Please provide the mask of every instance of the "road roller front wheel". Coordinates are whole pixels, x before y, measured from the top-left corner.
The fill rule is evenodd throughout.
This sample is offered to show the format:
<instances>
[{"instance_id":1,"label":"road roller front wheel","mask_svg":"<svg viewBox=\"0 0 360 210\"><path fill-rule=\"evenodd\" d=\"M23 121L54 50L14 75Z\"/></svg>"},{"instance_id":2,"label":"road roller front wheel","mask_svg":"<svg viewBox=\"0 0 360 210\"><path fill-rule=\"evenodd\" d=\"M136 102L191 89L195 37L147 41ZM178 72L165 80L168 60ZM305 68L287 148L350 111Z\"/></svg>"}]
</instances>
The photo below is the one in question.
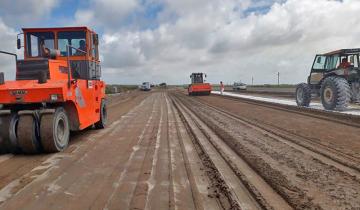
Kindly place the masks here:
<instances>
[{"instance_id":1,"label":"road roller front wheel","mask_svg":"<svg viewBox=\"0 0 360 210\"><path fill-rule=\"evenodd\" d=\"M38 120L35 115L32 113L30 114L20 114L19 117L17 128L17 141L22 151L23 152L29 154L35 154L41 152L41 145L39 139L39 125Z\"/></svg>"},{"instance_id":2,"label":"road roller front wheel","mask_svg":"<svg viewBox=\"0 0 360 210\"><path fill-rule=\"evenodd\" d=\"M69 126L69 122L68 117L65 111L62 107L56 109L55 113L44 113L41 115L40 130L40 137L43 148L45 152L49 153L60 152L67 148L69 141L70 131Z\"/></svg>"}]
</instances>

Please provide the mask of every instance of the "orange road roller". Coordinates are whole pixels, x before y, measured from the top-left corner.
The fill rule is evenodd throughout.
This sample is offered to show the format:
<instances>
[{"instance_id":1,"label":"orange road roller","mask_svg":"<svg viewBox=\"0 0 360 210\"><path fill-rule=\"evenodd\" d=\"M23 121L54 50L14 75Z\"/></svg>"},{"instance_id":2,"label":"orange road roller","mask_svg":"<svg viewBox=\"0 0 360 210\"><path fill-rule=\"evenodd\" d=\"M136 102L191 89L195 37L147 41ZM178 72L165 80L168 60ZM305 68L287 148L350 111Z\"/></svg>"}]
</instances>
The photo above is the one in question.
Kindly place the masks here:
<instances>
[{"instance_id":1,"label":"orange road roller","mask_svg":"<svg viewBox=\"0 0 360 210\"><path fill-rule=\"evenodd\" d=\"M212 88L210 84L209 83L205 83L206 74L202 73L193 73L190 75L191 81L191 83L188 88L188 95L192 96L197 95L210 95Z\"/></svg>"},{"instance_id":2,"label":"orange road roller","mask_svg":"<svg viewBox=\"0 0 360 210\"><path fill-rule=\"evenodd\" d=\"M1 152L22 153L31 154L60 152L67 148L71 131L78 131L94 125L98 129L105 128L107 120L107 113L105 89L105 84L101 79L101 70L98 47L99 41L98 34L86 27L66 27L62 28L23 28L23 33L18 35L17 44L18 49L24 48L24 60L18 60L16 54L0 51L5 56L14 56L16 61L16 81L5 81L4 73L0 73L0 148ZM18 37L23 34L23 41Z\"/></svg>"}]
</instances>

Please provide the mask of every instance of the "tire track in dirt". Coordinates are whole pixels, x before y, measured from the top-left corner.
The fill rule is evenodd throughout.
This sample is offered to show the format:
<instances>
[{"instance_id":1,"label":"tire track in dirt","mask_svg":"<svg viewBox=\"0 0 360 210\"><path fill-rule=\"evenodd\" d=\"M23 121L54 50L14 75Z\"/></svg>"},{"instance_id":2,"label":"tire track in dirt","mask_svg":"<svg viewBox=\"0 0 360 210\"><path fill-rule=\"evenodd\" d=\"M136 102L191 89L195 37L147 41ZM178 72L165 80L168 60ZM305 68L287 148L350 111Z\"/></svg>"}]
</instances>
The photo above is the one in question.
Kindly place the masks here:
<instances>
[{"instance_id":1,"label":"tire track in dirt","mask_svg":"<svg viewBox=\"0 0 360 210\"><path fill-rule=\"evenodd\" d=\"M191 100L186 100L187 105L230 146L250 164L267 182L296 208L321 208L325 209L342 208L359 208L359 179L345 171L330 165L328 160L314 156L302 149L291 147L285 143L272 138L268 134L260 132L242 124L230 118L222 113L217 113L208 107L204 107L204 104L197 104Z\"/></svg>"},{"instance_id":2,"label":"tire track in dirt","mask_svg":"<svg viewBox=\"0 0 360 210\"><path fill-rule=\"evenodd\" d=\"M39 166L32 169L28 174L22 175L17 179L20 184L15 187L10 191L12 195L21 193L21 191L26 190L32 186L39 185L36 188L39 189L41 185L37 182L41 181L42 182L50 172L51 169L51 175L58 177L71 167L72 167L77 163L85 158L90 151L96 149L98 145L97 144L98 142L92 140L92 138L99 138L104 135L109 131L116 129L120 121L114 121L111 116L111 120L114 123L104 130L99 132L95 131L89 131L84 135L78 136L78 142L72 144L69 149L62 153L43 156L49 159L44 161ZM52 159L60 159L61 164L56 165L56 167L53 167L54 165L50 167L48 163ZM37 180L35 179L40 176L42 176L43 180ZM26 155L23 160L26 164L26 160L29 161ZM70 160L73 158L72 157L79 159L76 161ZM8 160L10 165L14 160ZM30 202L35 199L29 199ZM17 203L22 203L26 200L22 200L22 202ZM90 140L85 139L90 137ZM60 154L61 157L57 158ZM49 173L44 174L48 171ZM36 191L35 189L31 190ZM79 140L83 139L83 141ZM93 136L90 135L93 134Z\"/></svg>"}]
</instances>

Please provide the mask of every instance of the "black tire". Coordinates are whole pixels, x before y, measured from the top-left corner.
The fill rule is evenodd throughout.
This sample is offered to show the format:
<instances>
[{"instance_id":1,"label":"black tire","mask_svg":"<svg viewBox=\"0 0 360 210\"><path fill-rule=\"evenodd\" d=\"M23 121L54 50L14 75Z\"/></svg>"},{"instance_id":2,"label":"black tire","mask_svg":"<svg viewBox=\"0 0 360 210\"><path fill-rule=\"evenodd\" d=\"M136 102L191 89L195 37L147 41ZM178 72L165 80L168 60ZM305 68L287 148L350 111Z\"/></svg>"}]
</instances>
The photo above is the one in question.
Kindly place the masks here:
<instances>
[{"instance_id":1,"label":"black tire","mask_svg":"<svg viewBox=\"0 0 360 210\"><path fill-rule=\"evenodd\" d=\"M1 154L6 153L9 151L10 140L9 137L9 128L10 124L11 116L10 114L4 114L0 115L0 152Z\"/></svg>"},{"instance_id":2,"label":"black tire","mask_svg":"<svg viewBox=\"0 0 360 210\"><path fill-rule=\"evenodd\" d=\"M23 152L27 154L35 154L41 152L41 147L39 135L39 125L35 115L33 114L23 114L18 117L20 118L19 119L17 129L17 141L22 151Z\"/></svg>"},{"instance_id":3,"label":"black tire","mask_svg":"<svg viewBox=\"0 0 360 210\"><path fill-rule=\"evenodd\" d=\"M100 108L100 120L96 123L95 124L95 128L98 129L104 129L106 127L107 121L107 108L106 101L104 100L102 100Z\"/></svg>"},{"instance_id":4,"label":"black tire","mask_svg":"<svg viewBox=\"0 0 360 210\"><path fill-rule=\"evenodd\" d=\"M67 115L65 111L62 107L56 109L55 113L44 113L41 115L40 132L41 141L43 148L45 152L50 153L60 152L64 150L68 147L69 141L70 131L69 120Z\"/></svg>"},{"instance_id":5,"label":"black tire","mask_svg":"<svg viewBox=\"0 0 360 210\"><path fill-rule=\"evenodd\" d=\"M21 151L21 149L18 142L18 135L17 137L18 128L19 116L17 113L13 113L11 116L9 130L9 141L10 143L9 148L9 152L16 154L20 153Z\"/></svg>"},{"instance_id":6,"label":"black tire","mask_svg":"<svg viewBox=\"0 0 360 210\"><path fill-rule=\"evenodd\" d=\"M342 78L343 77L330 76L323 81L321 88L321 100L323 105L326 110L337 110L341 111L346 109L350 101L351 96L351 92L349 84L346 79Z\"/></svg>"},{"instance_id":7,"label":"black tire","mask_svg":"<svg viewBox=\"0 0 360 210\"><path fill-rule=\"evenodd\" d=\"M304 83L302 83L297 85L296 90L295 97L297 105L300 106L308 107L311 101L311 89L308 84Z\"/></svg>"},{"instance_id":8,"label":"black tire","mask_svg":"<svg viewBox=\"0 0 360 210\"><path fill-rule=\"evenodd\" d=\"M353 82L350 87L351 89L351 103L355 103L359 104L360 102L360 83L358 82Z\"/></svg>"}]
</instances>

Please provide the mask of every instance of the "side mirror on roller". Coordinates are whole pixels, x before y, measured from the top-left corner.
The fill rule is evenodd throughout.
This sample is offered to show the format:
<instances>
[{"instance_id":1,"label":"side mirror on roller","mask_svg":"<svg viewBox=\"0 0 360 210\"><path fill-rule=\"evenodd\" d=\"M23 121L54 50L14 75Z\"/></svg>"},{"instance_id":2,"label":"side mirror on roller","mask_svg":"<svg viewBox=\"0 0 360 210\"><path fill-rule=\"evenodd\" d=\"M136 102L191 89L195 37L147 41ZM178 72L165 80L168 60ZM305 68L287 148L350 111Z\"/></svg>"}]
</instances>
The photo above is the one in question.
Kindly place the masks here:
<instances>
[{"instance_id":1,"label":"side mirror on roller","mask_svg":"<svg viewBox=\"0 0 360 210\"><path fill-rule=\"evenodd\" d=\"M18 37L17 40L17 49L21 49L21 41Z\"/></svg>"}]
</instances>

